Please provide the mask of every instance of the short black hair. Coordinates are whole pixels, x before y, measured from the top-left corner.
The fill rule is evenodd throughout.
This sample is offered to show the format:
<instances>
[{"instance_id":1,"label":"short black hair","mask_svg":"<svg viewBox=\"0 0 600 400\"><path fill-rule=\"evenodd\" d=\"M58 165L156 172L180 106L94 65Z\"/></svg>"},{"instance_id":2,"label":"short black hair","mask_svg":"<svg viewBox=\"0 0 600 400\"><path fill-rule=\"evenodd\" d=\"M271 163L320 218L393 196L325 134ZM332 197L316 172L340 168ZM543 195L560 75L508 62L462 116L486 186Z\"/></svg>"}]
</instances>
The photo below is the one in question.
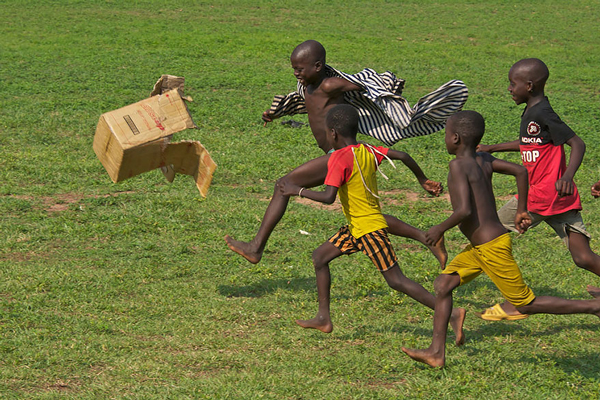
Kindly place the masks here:
<instances>
[{"instance_id":1,"label":"short black hair","mask_svg":"<svg viewBox=\"0 0 600 400\"><path fill-rule=\"evenodd\" d=\"M326 62L326 53L325 49L321 43L315 40L308 40L296 46L291 55L291 58L297 57L302 58L306 57L310 57L310 61L321 61L324 65Z\"/></svg>"},{"instance_id":2,"label":"short black hair","mask_svg":"<svg viewBox=\"0 0 600 400\"><path fill-rule=\"evenodd\" d=\"M543 87L549 77L549 70L546 64L541 60L537 58L529 58L520 60L514 64L510 69L514 71L519 71L524 74L527 80L530 80L536 84L540 85Z\"/></svg>"},{"instance_id":3,"label":"short black hair","mask_svg":"<svg viewBox=\"0 0 600 400\"><path fill-rule=\"evenodd\" d=\"M480 143L485 131L485 122L482 115L475 111L463 110L453 115L448 119L447 124L452 124L453 133L457 133L463 142L468 145L475 147Z\"/></svg>"},{"instance_id":4,"label":"short black hair","mask_svg":"<svg viewBox=\"0 0 600 400\"><path fill-rule=\"evenodd\" d=\"M339 134L345 137L356 137L358 130L359 115L355 108L347 104L339 104L332 107L328 112L326 116L326 124L328 129L334 129Z\"/></svg>"}]
</instances>

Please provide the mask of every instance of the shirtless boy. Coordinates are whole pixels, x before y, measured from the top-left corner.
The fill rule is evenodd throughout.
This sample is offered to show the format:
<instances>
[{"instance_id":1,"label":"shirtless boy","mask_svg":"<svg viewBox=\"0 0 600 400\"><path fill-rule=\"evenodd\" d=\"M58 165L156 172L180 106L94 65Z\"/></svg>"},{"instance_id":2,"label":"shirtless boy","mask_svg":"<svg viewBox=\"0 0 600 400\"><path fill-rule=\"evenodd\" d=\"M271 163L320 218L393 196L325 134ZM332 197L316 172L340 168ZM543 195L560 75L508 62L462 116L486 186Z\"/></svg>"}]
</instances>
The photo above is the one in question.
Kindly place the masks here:
<instances>
[{"instance_id":1,"label":"shirtless boy","mask_svg":"<svg viewBox=\"0 0 600 400\"><path fill-rule=\"evenodd\" d=\"M254 238L249 242L238 241L227 235L225 239L230 249L241 255L252 263L258 263L261 259L266 244L273 230L284 214L290 198L282 194L278 188L280 184L287 182L302 187L310 188L323 184L327 171L327 163L329 159L331 148L327 140L325 124L325 115L333 105L346 103L345 94L363 92L364 88L346 79L329 75L330 68L325 63L325 50L319 42L309 40L298 45L293 51L290 60L300 87L304 88L304 102L295 108L287 103L286 107L295 109L284 111L288 114L299 112L308 112L309 123L313 134L319 146L326 154L301 165L279 180L275 186L272 198L266 211L259 229ZM385 216L391 234L410 238L425 243L422 231L391 216ZM441 183L428 180L417 165L413 171L422 187L429 193L436 196L442 192ZM458 85L464 95L451 106L447 105L437 110L438 114L451 113L461 108L466 100L466 87ZM448 258L442 241L432 246L428 246L443 267ZM263 121L270 122L274 118L280 116L279 112L270 110L263 113ZM381 120L389 120L389 124L377 127L384 130L392 129L389 117L382 116ZM403 83L399 81L394 84L395 91L400 91ZM395 93L391 97L405 100ZM439 124L433 126L438 130L444 126ZM437 98L436 104L444 103ZM427 132L432 133L434 128ZM443 98L443 94L437 95Z\"/></svg>"},{"instance_id":2,"label":"shirtless boy","mask_svg":"<svg viewBox=\"0 0 600 400\"><path fill-rule=\"evenodd\" d=\"M503 295L519 312L527 315L540 313L557 314L591 314L600 317L600 300L598 292L589 292L596 298L592 300L571 300L547 296L535 296L532 291L524 282L519 268L513 258L511 238L497 215L491 181L492 172L508 173L517 176L519 191L519 207L515 221L517 229L522 232L530 225L531 219L524 206L527 202L526 169L519 165L496 159L488 153L476 153L476 149L484 133L485 124L482 116L474 111L461 111L448 120L445 139L447 151L457 157L449 163L448 185L453 211L449 218L428 230L426 234L429 243L437 241L448 230L457 225L471 243L453 259L434 283L436 297L433 326L433 339L429 348L423 350L402 348L405 353L415 360L433 367L445 366L445 344L448 324L453 304L452 293L455 288L472 280L483 272L487 274Z\"/></svg>"}]
</instances>

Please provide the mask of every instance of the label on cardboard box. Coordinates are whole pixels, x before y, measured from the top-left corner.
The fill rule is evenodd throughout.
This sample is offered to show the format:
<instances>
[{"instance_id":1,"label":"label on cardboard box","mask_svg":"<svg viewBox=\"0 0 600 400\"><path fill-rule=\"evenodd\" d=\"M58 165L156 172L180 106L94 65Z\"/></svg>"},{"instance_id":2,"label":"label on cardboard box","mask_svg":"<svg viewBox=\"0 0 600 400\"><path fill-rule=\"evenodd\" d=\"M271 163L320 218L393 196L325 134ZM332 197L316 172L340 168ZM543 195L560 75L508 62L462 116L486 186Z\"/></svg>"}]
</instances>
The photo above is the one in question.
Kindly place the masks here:
<instances>
[{"instance_id":1,"label":"label on cardboard box","mask_svg":"<svg viewBox=\"0 0 600 400\"><path fill-rule=\"evenodd\" d=\"M154 96L131 105L106 113L101 116L104 120L123 150L165 137L182 130L196 127L177 89L174 89L166 93Z\"/></svg>"}]
</instances>

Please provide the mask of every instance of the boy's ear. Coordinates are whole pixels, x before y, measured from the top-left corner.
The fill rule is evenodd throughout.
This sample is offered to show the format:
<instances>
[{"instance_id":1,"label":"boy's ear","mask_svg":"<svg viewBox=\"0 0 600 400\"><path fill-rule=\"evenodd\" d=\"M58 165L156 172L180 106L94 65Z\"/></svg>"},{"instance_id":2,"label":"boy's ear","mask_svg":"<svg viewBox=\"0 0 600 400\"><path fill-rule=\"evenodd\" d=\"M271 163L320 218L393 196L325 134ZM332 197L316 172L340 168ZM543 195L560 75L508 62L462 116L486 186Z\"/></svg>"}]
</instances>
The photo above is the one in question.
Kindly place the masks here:
<instances>
[{"instance_id":1,"label":"boy's ear","mask_svg":"<svg viewBox=\"0 0 600 400\"><path fill-rule=\"evenodd\" d=\"M459 144L461 141L460 135L457 133L453 133L452 136L452 143L455 144Z\"/></svg>"},{"instance_id":2,"label":"boy's ear","mask_svg":"<svg viewBox=\"0 0 600 400\"><path fill-rule=\"evenodd\" d=\"M534 91L534 86L535 86L533 82L534 81L529 80L528 82L527 80L527 91L530 93Z\"/></svg>"},{"instance_id":3,"label":"boy's ear","mask_svg":"<svg viewBox=\"0 0 600 400\"><path fill-rule=\"evenodd\" d=\"M323 65L323 63L319 60L318 59L315 63L315 68L317 71L318 72L322 69Z\"/></svg>"}]
</instances>

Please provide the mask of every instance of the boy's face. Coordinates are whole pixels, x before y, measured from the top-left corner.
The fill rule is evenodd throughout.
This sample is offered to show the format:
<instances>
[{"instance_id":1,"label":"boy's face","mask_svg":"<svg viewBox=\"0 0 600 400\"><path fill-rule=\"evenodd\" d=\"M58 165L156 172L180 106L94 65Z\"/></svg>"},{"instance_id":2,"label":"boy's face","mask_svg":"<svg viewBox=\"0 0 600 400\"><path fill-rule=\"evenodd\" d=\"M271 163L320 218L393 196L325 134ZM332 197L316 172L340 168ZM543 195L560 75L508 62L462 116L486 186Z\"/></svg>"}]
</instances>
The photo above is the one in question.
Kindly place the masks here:
<instances>
[{"instance_id":1,"label":"boy's face","mask_svg":"<svg viewBox=\"0 0 600 400\"><path fill-rule=\"evenodd\" d=\"M508 90L512 96L513 101L518 105L524 103L526 103L530 96L531 81L527 80L524 72L522 69L513 67L509 72L508 78L509 82Z\"/></svg>"},{"instance_id":2,"label":"boy's face","mask_svg":"<svg viewBox=\"0 0 600 400\"><path fill-rule=\"evenodd\" d=\"M307 86L313 83L317 80L319 76L319 72L322 66L320 61L316 61L305 55L298 56L292 56L290 60L291 60L291 64L294 71L294 75L296 78L302 85Z\"/></svg>"}]
</instances>

